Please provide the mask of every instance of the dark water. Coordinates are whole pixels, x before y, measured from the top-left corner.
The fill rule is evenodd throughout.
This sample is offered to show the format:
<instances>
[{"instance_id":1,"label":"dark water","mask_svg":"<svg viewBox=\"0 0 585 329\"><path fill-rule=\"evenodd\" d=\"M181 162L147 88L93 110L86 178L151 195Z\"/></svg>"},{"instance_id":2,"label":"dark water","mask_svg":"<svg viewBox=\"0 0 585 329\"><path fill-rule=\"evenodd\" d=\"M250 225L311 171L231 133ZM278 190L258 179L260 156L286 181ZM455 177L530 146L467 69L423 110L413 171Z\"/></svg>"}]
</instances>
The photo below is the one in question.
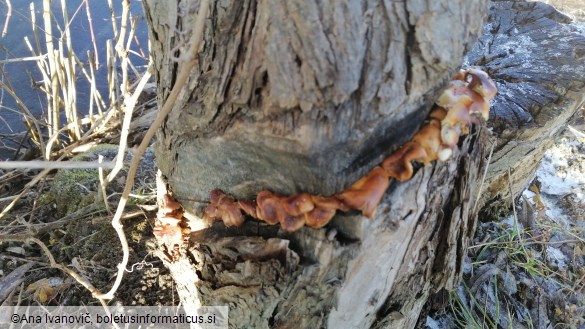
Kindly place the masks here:
<instances>
[{"instance_id":1,"label":"dark water","mask_svg":"<svg viewBox=\"0 0 585 329\"><path fill-rule=\"evenodd\" d=\"M96 72L96 81L104 102L108 100L107 86L106 41L110 39L115 43L110 11L107 0L70 0L66 0L72 38L72 48L83 63L87 62L87 51L95 51L91 38L90 26L85 6L86 1L90 8L93 29L98 50L99 67ZM30 3L33 4L42 52L46 53L42 14L42 0L11 0L12 10L6 35L0 38L0 60L27 57L32 56L23 39L27 36L36 52L36 48L31 19ZM44 110L46 106L46 96L41 90L33 87L33 81L39 82L43 79L35 61L0 64L0 78L6 84L10 83L18 96L35 116L44 121ZM26 129L21 111L11 95L0 89L0 160L11 158L14 153L11 149L25 137L23 133ZM132 50L148 55L147 27L143 15L141 1L131 0L131 16L137 18L136 40L132 44ZM89 105L88 99L90 94L89 84L81 73L81 69L77 66L77 106L80 117L87 113ZM57 39L62 35L58 27L63 27L61 1L53 0L51 5L53 14L53 31L55 48L57 48ZM5 1L0 0L0 30L2 30L6 20L7 6ZM122 12L121 0L112 0L118 28L120 27L120 16ZM145 61L138 56L132 54L130 58L134 66L145 66Z\"/></svg>"}]
</instances>

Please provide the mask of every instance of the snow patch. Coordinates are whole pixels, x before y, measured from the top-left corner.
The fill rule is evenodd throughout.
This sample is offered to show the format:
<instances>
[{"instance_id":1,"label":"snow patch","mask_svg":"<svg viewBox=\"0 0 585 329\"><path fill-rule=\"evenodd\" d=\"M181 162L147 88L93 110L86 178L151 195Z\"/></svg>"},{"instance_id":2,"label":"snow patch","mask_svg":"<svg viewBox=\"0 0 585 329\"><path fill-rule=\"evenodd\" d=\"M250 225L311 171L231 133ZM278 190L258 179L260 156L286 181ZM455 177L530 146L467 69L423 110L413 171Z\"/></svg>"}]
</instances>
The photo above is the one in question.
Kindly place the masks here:
<instances>
[{"instance_id":1,"label":"snow patch","mask_svg":"<svg viewBox=\"0 0 585 329\"><path fill-rule=\"evenodd\" d=\"M511 54L517 54L525 56L528 56L532 54L531 49L537 48L537 44L528 36L524 35L516 35L507 42L500 45L500 48Z\"/></svg>"},{"instance_id":2,"label":"snow patch","mask_svg":"<svg viewBox=\"0 0 585 329\"><path fill-rule=\"evenodd\" d=\"M579 144L575 142L557 144L546 152L536 173L538 178L541 183L541 192L551 195L564 195L569 193L576 192L582 195L583 189L583 185L585 185L585 176L582 171L585 167L585 157L575 159L575 150Z\"/></svg>"},{"instance_id":3,"label":"snow patch","mask_svg":"<svg viewBox=\"0 0 585 329\"><path fill-rule=\"evenodd\" d=\"M562 251L556 248L551 246L547 246L546 251L546 256L548 264L559 269L563 270L567 268L567 258L563 253Z\"/></svg>"}]
</instances>

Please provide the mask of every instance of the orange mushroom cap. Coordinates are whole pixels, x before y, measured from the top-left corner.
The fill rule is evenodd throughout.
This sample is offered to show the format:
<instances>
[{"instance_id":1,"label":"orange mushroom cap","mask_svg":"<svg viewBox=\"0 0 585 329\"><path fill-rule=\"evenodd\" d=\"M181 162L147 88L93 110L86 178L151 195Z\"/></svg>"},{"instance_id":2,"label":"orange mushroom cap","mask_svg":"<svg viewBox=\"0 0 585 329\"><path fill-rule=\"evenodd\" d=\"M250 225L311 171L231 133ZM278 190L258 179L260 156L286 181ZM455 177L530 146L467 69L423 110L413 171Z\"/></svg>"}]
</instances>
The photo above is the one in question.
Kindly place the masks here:
<instances>
[{"instance_id":1,"label":"orange mushroom cap","mask_svg":"<svg viewBox=\"0 0 585 329\"><path fill-rule=\"evenodd\" d=\"M371 218L374 216L377 206L380 202L382 197L389 185L389 177L387 172L380 167L376 167L366 175L336 197L341 200L348 206L357 210L361 210L366 217Z\"/></svg>"},{"instance_id":2,"label":"orange mushroom cap","mask_svg":"<svg viewBox=\"0 0 585 329\"><path fill-rule=\"evenodd\" d=\"M491 100L495 97L497 93L497 89L493 80L489 77L487 73L481 70L475 69L470 69L466 71L466 79L470 76L469 88L485 98L485 100L489 102Z\"/></svg>"},{"instance_id":3,"label":"orange mushroom cap","mask_svg":"<svg viewBox=\"0 0 585 329\"><path fill-rule=\"evenodd\" d=\"M299 194L296 194L290 197L281 199L284 208L287 213L294 216L298 216L302 214L306 213L314 209L314 204L311 197L308 193L303 193Z\"/></svg>"},{"instance_id":4,"label":"orange mushroom cap","mask_svg":"<svg viewBox=\"0 0 585 329\"><path fill-rule=\"evenodd\" d=\"M262 220L271 225L278 224L281 220L286 214L279 197L276 195L268 191L262 191L258 193L256 200L257 206L257 211L258 219Z\"/></svg>"},{"instance_id":5,"label":"orange mushroom cap","mask_svg":"<svg viewBox=\"0 0 585 329\"><path fill-rule=\"evenodd\" d=\"M336 213L336 209L329 209L317 207L311 211L305 214L305 224L310 227L316 228L320 228L326 225L334 217Z\"/></svg>"}]
</instances>

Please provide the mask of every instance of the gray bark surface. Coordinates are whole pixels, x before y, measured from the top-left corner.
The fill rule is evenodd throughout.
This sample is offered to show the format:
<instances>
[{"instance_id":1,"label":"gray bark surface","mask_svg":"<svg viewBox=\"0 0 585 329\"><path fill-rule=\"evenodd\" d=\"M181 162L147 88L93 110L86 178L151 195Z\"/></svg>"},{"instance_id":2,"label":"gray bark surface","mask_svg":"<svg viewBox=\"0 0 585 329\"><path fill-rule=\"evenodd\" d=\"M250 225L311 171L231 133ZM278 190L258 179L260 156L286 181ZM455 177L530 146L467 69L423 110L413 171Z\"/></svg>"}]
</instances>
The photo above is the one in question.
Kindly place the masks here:
<instances>
[{"instance_id":1,"label":"gray bark surface","mask_svg":"<svg viewBox=\"0 0 585 329\"><path fill-rule=\"evenodd\" d=\"M499 91L490 113L490 124L498 138L494 150L488 173L486 200L499 200L508 203L512 200L509 195L510 187L515 195L520 193L534 177L534 173L544 153L566 126L567 122L585 102L585 28L572 24L571 19L547 4L536 2L519 2L503 1L491 3L489 22L485 27L483 34L467 58L468 64L482 66L496 82Z\"/></svg>"},{"instance_id":2,"label":"gray bark surface","mask_svg":"<svg viewBox=\"0 0 585 329\"><path fill-rule=\"evenodd\" d=\"M298 192L331 195L350 185L412 136L422 124L437 94L456 70L480 31L487 12L487 1L345 1L235 1L214 1L197 67L158 137L157 161L174 195L188 211L198 213L212 189L219 188L239 198L250 199L262 189L289 194ZM305 228L291 234L249 219L241 228L225 228L220 222L205 230L192 233L188 245L181 247L175 260L160 254L172 272L183 305L229 305L231 328L411 328L432 289L453 287L461 274L463 256L474 231L477 211L477 183L485 166L487 130L482 129L467 137L450 161L418 169L411 181L392 184L371 221L354 213L339 215L324 229ZM160 101L165 99L180 67L181 38L188 38L174 32L192 24L194 7L181 2L148 0L143 2L151 30L152 54L157 74Z\"/></svg>"},{"instance_id":3,"label":"gray bark surface","mask_svg":"<svg viewBox=\"0 0 585 329\"><path fill-rule=\"evenodd\" d=\"M460 65L464 52L472 46L480 31L487 8L486 1L408 1L404 2L355 0L341 3L334 1L216 1L207 29L198 68L192 74L191 84L176 104L159 139L158 164L182 202L208 200L209 190L221 188L239 198L251 198L259 191L267 188L286 194L303 191L315 194L331 195L340 191L363 175L411 136L423 122L437 93ZM157 15L151 19L154 58L158 74L161 99L165 98L180 65L171 56L177 47L173 31L189 25L193 15L189 6L175 1L145 1L146 11ZM187 15L177 15L177 5ZM187 207L197 207L196 201Z\"/></svg>"}]
</instances>

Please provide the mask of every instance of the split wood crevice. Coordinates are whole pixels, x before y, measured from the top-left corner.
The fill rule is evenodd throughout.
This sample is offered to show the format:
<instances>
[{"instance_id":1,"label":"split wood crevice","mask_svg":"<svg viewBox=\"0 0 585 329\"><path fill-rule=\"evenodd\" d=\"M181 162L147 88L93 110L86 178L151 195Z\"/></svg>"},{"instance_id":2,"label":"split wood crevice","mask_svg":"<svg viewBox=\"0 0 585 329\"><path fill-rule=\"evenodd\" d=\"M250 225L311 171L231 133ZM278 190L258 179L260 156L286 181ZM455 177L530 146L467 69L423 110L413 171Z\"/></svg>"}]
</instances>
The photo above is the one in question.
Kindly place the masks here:
<instances>
[{"instance_id":1,"label":"split wood crevice","mask_svg":"<svg viewBox=\"0 0 585 329\"><path fill-rule=\"evenodd\" d=\"M450 158L456 148L460 137L469 133L471 124L481 124L482 120L488 120L490 104L497 91L494 83L485 72L475 69L469 69L458 72L439 97L426 122L414 137L389 156L366 175L338 194L329 197L312 195L305 193L285 196L265 190L258 193L255 201L238 200L218 189L211 191L209 205L205 210L204 219L210 221L221 220L227 226L239 226L245 221L244 213L272 225L280 224L284 230L291 232L306 226L317 228L325 226L334 216L338 210L345 212L353 210L361 211L364 216L371 218L375 215L376 209L389 185L392 178L402 182L410 179L413 174L413 161L428 165L434 160L445 161ZM166 193L158 214L159 223L154 230L154 234L160 238L165 236L165 240L180 241L182 232L179 225L183 214L182 206Z\"/></svg>"}]
</instances>

